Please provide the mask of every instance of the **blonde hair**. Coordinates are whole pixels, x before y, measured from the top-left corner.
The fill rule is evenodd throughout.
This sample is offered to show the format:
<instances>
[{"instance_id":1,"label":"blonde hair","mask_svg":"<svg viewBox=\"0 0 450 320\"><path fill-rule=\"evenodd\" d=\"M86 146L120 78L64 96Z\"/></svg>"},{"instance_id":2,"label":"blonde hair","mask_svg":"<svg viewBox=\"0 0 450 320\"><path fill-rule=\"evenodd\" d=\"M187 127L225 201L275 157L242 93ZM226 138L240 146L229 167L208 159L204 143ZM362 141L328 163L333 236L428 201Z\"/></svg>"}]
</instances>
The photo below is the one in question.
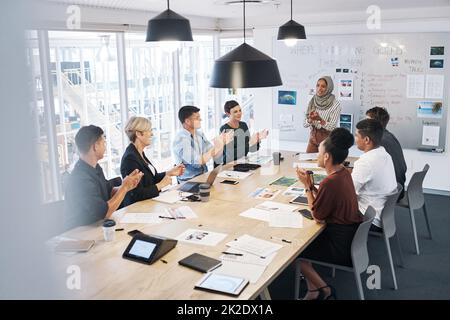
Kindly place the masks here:
<instances>
[{"instance_id":1,"label":"blonde hair","mask_svg":"<svg viewBox=\"0 0 450 320\"><path fill-rule=\"evenodd\" d=\"M147 118L145 117L133 116L131 117L130 117L126 125L124 130L128 137L131 142L135 142L136 138L136 132L141 131L146 131L151 130L151 121Z\"/></svg>"}]
</instances>

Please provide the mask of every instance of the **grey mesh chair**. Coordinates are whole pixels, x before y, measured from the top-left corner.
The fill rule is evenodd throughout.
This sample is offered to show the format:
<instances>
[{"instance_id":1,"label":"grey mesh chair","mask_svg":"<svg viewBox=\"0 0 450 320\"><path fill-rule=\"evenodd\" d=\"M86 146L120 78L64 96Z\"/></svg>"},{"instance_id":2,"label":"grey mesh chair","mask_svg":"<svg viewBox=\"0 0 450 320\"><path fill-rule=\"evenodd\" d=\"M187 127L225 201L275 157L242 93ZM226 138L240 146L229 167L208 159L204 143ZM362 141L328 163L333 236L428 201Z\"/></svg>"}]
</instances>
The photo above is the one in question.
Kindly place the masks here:
<instances>
[{"instance_id":1,"label":"grey mesh chair","mask_svg":"<svg viewBox=\"0 0 450 320\"><path fill-rule=\"evenodd\" d=\"M318 261L301 258L296 259L295 264L296 268L295 281L295 298L298 299L300 290L300 275L301 277L300 261L308 261L312 263L354 273L360 299L364 301L364 296L360 274L366 270L369 264L369 259L367 247L367 241L370 227L375 216L375 211L370 205L366 211L364 217L364 221L359 226L352 240L351 251L352 267L340 265Z\"/></svg>"},{"instance_id":2,"label":"grey mesh chair","mask_svg":"<svg viewBox=\"0 0 450 320\"><path fill-rule=\"evenodd\" d=\"M412 176L404 196L396 205L409 209L410 213L410 217L412 226L415 245L417 255L420 254L417 231L415 221L414 211L422 208L424 213L426 224L428 231L430 240L432 239L432 235L428 216L425 204L422 185L424 180L425 176L429 169L429 165L427 163L422 170L423 171L415 172Z\"/></svg>"},{"instance_id":3,"label":"grey mesh chair","mask_svg":"<svg viewBox=\"0 0 450 320\"><path fill-rule=\"evenodd\" d=\"M399 196L403 189L401 185L397 183L397 191L388 196L386 202L382 211L380 215L380 218L383 230L382 232L376 232L370 231L368 234L378 236L383 238L385 243L388 255L391 271L394 287L395 291L398 289L394 266L392 256L389 239L395 236L398 248L400 265L403 266L403 260L402 253L398 236L396 232L395 213L395 207Z\"/></svg>"},{"instance_id":4,"label":"grey mesh chair","mask_svg":"<svg viewBox=\"0 0 450 320\"><path fill-rule=\"evenodd\" d=\"M54 237L52 236L58 235L64 232L68 229L65 225L65 221L64 200L52 202L43 204L41 210L45 216L44 218L46 222L45 227L44 233L49 237Z\"/></svg>"}]
</instances>

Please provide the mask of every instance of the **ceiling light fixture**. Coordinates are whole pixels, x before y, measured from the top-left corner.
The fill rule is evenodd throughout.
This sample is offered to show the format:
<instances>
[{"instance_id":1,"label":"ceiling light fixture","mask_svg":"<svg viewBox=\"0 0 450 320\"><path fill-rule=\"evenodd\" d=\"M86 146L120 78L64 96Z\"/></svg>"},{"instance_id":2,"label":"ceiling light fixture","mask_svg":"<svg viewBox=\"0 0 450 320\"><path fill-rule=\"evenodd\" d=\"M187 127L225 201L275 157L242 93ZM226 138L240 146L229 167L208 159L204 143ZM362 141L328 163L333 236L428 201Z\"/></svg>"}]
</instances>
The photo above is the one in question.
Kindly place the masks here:
<instances>
[{"instance_id":1,"label":"ceiling light fixture","mask_svg":"<svg viewBox=\"0 0 450 320\"><path fill-rule=\"evenodd\" d=\"M291 19L283 25L279 27L277 40L283 40L287 46L292 46L296 45L297 41L306 39L305 30L304 26L300 24L293 20L293 9L292 0L291 1Z\"/></svg>"},{"instance_id":2,"label":"ceiling light fixture","mask_svg":"<svg viewBox=\"0 0 450 320\"><path fill-rule=\"evenodd\" d=\"M148 21L148 24L146 38L146 42L160 42L193 41L192 33L190 24L189 20L182 16L171 10L169 0L167 0L167 10L156 16Z\"/></svg>"},{"instance_id":3,"label":"ceiling light fixture","mask_svg":"<svg viewBox=\"0 0 450 320\"><path fill-rule=\"evenodd\" d=\"M263 87L269 87L282 85L282 82L276 61L267 55L249 45L245 41L245 0L243 2L243 25L244 43L225 55L215 61L211 78L210 86L217 88L240 88Z\"/></svg>"}]
</instances>

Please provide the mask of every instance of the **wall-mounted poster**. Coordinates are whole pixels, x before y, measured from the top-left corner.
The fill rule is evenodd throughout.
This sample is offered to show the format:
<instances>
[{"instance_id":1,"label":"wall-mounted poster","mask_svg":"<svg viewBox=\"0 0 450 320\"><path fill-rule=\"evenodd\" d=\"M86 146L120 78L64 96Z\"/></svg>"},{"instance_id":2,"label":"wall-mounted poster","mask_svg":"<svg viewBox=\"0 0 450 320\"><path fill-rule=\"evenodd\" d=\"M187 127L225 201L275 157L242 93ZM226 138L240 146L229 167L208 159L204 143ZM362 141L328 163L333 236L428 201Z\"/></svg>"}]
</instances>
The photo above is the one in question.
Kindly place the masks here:
<instances>
[{"instance_id":1,"label":"wall-mounted poster","mask_svg":"<svg viewBox=\"0 0 450 320\"><path fill-rule=\"evenodd\" d=\"M296 104L297 96L296 98L297 92L295 91L278 91L278 104L292 105L296 105Z\"/></svg>"},{"instance_id":2,"label":"wall-mounted poster","mask_svg":"<svg viewBox=\"0 0 450 320\"><path fill-rule=\"evenodd\" d=\"M353 114L340 114L340 116L339 127L344 128L348 130L352 133L353 133Z\"/></svg>"},{"instance_id":3,"label":"wall-mounted poster","mask_svg":"<svg viewBox=\"0 0 450 320\"><path fill-rule=\"evenodd\" d=\"M417 117L422 118L442 118L443 110L442 106L442 102L438 101L420 101L418 102L417 103Z\"/></svg>"},{"instance_id":4,"label":"wall-mounted poster","mask_svg":"<svg viewBox=\"0 0 450 320\"><path fill-rule=\"evenodd\" d=\"M430 68L437 68L442 69L444 66L444 60L442 59L430 59Z\"/></svg>"},{"instance_id":5,"label":"wall-mounted poster","mask_svg":"<svg viewBox=\"0 0 450 320\"><path fill-rule=\"evenodd\" d=\"M444 46L432 46L430 49L430 55L444 55Z\"/></svg>"},{"instance_id":6,"label":"wall-mounted poster","mask_svg":"<svg viewBox=\"0 0 450 320\"><path fill-rule=\"evenodd\" d=\"M338 99L341 100L353 100L353 80L351 79L339 79L338 82Z\"/></svg>"}]
</instances>

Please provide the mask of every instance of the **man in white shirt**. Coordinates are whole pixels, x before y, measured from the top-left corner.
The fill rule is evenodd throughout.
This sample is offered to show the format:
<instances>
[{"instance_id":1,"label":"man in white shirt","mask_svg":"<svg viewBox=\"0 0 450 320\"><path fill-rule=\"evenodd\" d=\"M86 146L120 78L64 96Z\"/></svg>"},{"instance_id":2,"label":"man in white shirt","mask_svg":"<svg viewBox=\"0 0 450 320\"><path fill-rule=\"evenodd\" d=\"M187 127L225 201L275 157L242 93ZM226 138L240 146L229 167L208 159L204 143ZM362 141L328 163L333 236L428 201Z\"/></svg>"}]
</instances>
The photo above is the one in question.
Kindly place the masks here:
<instances>
[{"instance_id":1,"label":"man in white shirt","mask_svg":"<svg viewBox=\"0 0 450 320\"><path fill-rule=\"evenodd\" d=\"M360 212L364 214L369 205L373 207L376 212L376 216L373 222L372 230L381 231L381 226L380 215L383 209L388 195L396 191L397 187L396 177L392 158L380 144L382 139L384 130L380 122L373 119L366 119L359 122L356 126L355 142L357 146L364 154L354 163L354 167L352 173L352 177L358 199L358 204Z\"/></svg>"}]
</instances>

